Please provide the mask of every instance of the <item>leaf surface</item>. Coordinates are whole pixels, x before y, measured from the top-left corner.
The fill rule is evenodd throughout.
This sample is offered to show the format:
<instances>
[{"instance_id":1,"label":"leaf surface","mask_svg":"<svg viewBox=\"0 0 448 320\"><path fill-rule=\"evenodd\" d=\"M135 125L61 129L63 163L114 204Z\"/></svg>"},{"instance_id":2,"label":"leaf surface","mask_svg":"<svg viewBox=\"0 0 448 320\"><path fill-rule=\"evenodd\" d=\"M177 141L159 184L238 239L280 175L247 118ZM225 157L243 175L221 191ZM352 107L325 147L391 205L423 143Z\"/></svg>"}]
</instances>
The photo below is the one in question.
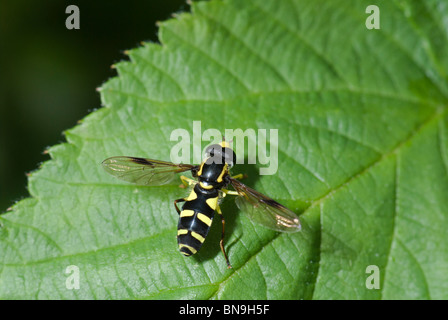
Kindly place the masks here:
<instances>
[{"instance_id":1,"label":"leaf surface","mask_svg":"<svg viewBox=\"0 0 448 320\"><path fill-rule=\"evenodd\" d=\"M103 107L87 116L80 125L66 132L67 142L49 149L52 159L31 175L29 185L30 198L21 201L0 218L0 298L78 299L448 299L448 244L446 240L448 225L448 118L446 113L448 56L448 4L438 1L380 1L381 29L369 30L365 27L367 1L231 0L193 3L191 14L180 14L176 19L161 23L159 35L162 45L150 44L129 51L130 61L117 63L118 77L109 80L101 88ZM301 216L302 232L290 234L277 233L251 223L228 198L223 206L226 219L226 248L234 269L228 270L219 248L220 224L216 220L202 250L195 257L185 258L177 250L176 237L177 215L171 201L186 195L177 183L158 187L144 187L127 184L107 175L99 165L106 157L122 155L169 160L171 146L170 135L174 129L183 128L192 132L193 121L201 120L201 129L278 129L279 166L276 175L258 176L259 165L235 166L234 174L246 169L249 176L245 183L279 201ZM79 267L80 289L67 290L67 266ZM379 268L380 289L368 289L366 268L373 265Z\"/></svg>"}]
</instances>

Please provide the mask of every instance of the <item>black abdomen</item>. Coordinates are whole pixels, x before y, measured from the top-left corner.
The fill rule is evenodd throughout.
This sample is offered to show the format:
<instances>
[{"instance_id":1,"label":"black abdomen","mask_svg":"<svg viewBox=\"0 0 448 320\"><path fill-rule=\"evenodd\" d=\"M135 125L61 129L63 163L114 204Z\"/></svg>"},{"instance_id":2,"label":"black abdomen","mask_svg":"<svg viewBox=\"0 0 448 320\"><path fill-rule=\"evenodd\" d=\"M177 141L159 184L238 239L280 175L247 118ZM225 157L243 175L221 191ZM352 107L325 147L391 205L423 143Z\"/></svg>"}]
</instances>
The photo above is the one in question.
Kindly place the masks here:
<instances>
[{"instance_id":1,"label":"black abdomen","mask_svg":"<svg viewBox=\"0 0 448 320\"><path fill-rule=\"evenodd\" d=\"M187 256L194 254L200 249L209 231L217 205L218 195L218 190L214 189L207 190L196 184L182 208L178 224L178 243L180 252Z\"/></svg>"}]
</instances>

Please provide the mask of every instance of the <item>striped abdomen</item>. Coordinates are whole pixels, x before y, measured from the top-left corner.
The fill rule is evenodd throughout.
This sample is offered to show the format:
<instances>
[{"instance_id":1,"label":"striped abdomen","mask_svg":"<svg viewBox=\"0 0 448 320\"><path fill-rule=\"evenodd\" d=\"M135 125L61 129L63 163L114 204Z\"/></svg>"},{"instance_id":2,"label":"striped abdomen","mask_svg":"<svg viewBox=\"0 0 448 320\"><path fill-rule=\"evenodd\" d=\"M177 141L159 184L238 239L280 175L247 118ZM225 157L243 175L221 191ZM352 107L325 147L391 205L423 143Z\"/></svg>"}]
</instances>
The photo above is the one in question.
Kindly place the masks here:
<instances>
[{"instance_id":1,"label":"striped abdomen","mask_svg":"<svg viewBox=\"0 0 448 320\"><path fill-rule=\"evenodd\" d=\"M178 234L177 238L180 252L186 256L194 254L200 249L209 231L217 205L218 197L218 190L214 189L204 189L198 184L196 184L183 206L180 215L178 226Z\"/></svg>"}]
</instances>

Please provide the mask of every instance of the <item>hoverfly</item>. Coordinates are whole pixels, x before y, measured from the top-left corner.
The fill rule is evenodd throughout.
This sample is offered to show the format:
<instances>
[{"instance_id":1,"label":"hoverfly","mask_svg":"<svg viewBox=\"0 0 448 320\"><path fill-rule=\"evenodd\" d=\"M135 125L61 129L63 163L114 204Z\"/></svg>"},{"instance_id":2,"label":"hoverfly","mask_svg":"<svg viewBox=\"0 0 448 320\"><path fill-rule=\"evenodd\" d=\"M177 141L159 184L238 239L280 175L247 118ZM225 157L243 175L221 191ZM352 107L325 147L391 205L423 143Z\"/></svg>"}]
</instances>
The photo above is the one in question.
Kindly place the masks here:
<instances>
[{"instance_id":1,"label":"hoverfly","mask_svg":"<svg viewBox=\"0 0 448 320\"><path fill-rule=\"evenodd\" d=\"M222 199L227 195L233 195L237 196L235 201L239 209L247 214L251 220L276 231L285 232L295 232L300 231L301 227L299 219L293 212L274 200L247 186L237 180L243 177L242 173L232 177L229 170L236 162L236 156L227 141L217 144L213 144L206 148L206 158L200 165L180 164L136 157L120 156L108 158L102 162L103 168L110 174L122 180L140 185L150 186L167 184L173 181L178 173L189 171L196 180L190 179L182 175L180 179L184 185L194 185L188 197L175 200L174 205L179 217L177 239L180 252L186 256L194 255L201 247L210 229L215 211L220 215L222 223L222 233L220 243L220 247L229 269L231 266L223 245L225 221L219 205ZM185 202L180 210L177 205L180 202ZM234 190L226 189L230 184Z\"/></svg>"}]
</instances>

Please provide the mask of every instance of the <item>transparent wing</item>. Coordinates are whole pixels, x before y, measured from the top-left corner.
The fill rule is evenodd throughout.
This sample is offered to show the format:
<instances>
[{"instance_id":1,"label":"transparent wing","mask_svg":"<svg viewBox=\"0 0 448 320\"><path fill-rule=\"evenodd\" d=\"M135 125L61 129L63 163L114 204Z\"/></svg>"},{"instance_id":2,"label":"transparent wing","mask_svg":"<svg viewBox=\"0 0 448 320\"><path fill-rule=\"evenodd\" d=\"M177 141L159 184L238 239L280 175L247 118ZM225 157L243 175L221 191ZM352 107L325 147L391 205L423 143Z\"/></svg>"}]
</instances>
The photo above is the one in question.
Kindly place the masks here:
<instances>
[{"instance_id":1,"label":"transparent wing","mask_svg":"<svg viewBox=\"0 0 448 320\"><path fill-rule=\"evenodd\" d=\"M283 232L297 232L301 230L301 226L298 216L290 210L274 200L234 179L231 179L231 183L234 188L239 194L235 201L239 209L243 211L253 221L273 230Z\"/></svg>"},{"instance_id":2,"label":"transparent wing","mask_svg":"<svg viewBox=\"0 0 448 320\"><path fill-rule=\"evenodd\" d=\"M186 164L174 164L170 162L134 157L120 156L108 158L101 163L106 172L122 180L140 185L150 186L167 184L173 181L177 173L191 170L197 166Z\"/></svg>"}]
</instances>

